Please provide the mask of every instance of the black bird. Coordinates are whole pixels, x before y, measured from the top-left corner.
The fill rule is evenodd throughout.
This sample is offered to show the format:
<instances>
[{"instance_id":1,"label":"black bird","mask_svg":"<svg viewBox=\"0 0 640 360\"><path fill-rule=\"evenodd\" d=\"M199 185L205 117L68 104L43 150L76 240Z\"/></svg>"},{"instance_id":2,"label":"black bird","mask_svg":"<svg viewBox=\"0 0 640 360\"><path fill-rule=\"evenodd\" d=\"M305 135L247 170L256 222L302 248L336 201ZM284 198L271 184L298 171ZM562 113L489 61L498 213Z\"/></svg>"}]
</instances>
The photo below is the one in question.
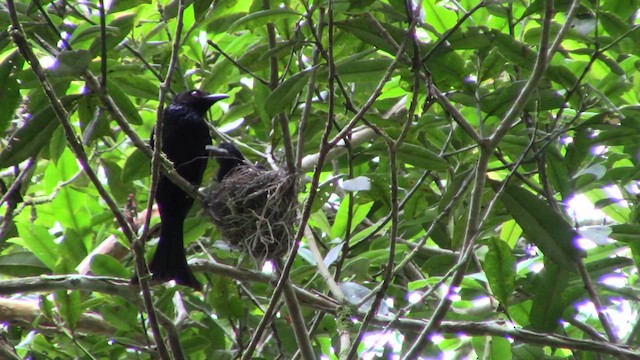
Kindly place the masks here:
<instances>
[{"instance_id":1,"label":"black bird","mask_svg":"<svg viewBox=\"0 0 640 360\"><path fill-rule=\"evenodd\" d=\"M229 96L222 94L211 94L198 90L190 90L177 95L172 104L165 109L163 119L162 144L162 151L173 164L178 173L196 187L200 186L207 163L207 155L206 146L211 145L212 141L205 118L206 113L212 105ZM184 221L195 200L165 176L160 175L155 199L158 206L162 225L157 249L149 267L153 280L162 282L174 280L179 284L191 287L197 290L201 290L201 285L188 267L183 243ZM149 143L154 147L154 135Z\"/></svg>"},{"instance_id":2,"label":"black bird","mask_svg":"<svg viewBox=\"0 0 640 360\"><path fill-rule=\"evenodd\" d=\"M219 169L217 175L217 181L220 182L237 167L244 164L249 165L249 164L244 156L236 146L231 143L225 142L218 145L219 146L210 147L210 149L219 164ZM258 167L264 169L261 165Z\"/></svg>"}]
</instances>

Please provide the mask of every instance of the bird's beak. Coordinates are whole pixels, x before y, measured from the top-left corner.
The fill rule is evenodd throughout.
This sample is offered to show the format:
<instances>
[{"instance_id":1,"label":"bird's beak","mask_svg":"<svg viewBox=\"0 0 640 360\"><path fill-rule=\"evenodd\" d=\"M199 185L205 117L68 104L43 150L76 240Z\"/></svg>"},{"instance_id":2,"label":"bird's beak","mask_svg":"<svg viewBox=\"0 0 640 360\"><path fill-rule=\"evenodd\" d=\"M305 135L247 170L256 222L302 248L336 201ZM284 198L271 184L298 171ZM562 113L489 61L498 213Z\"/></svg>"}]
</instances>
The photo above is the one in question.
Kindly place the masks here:
<instances>
[{"instance_id":1,"label":"bird's beak","mask_svg":"<svg viewBox=\"0 0 640 360\"><path fill-rule=\"evenodd\" d=\"M210 94L208 95L203 97L203 99L207 101L210 105L212 105L219 101L224 99L229 98L229 95L223 94Z\"/></svg>"},{"instance_id":2,"label":"bird's beak","mask_svg":"<svg viewBox=\"0 0 640 360\"><path fill-rule=\"evenodd\" d=\"M206 148L206 150L213 154L214 156L219 157L226 157L230 156L229 152L225 149L217 146L211 145L207 145Z\"/></svg>"}]
</instances>

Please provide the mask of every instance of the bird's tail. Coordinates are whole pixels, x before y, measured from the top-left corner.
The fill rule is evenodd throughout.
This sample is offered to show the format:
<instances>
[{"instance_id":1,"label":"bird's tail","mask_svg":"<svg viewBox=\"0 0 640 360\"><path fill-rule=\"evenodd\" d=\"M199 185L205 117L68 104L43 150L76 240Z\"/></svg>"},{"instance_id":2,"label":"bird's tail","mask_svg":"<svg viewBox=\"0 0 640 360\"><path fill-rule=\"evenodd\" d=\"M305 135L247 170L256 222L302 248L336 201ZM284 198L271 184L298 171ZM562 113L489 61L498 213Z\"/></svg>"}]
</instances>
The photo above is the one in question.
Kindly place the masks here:
<instances>
[{"instance_id":1,"label":"bird's tail","mask_svg":"<svg viewBox=\"0 0 640 360\"><path fill-rule=\"evenodd\" d=\"M172 280L181 285L188 286L196 290L201 291L202 287L188 266L183 245L183 221L163 222L160 237L156 251L149 265L149 269L152 275L152 280L163 282Z\"/></svg>"}]
</instances>

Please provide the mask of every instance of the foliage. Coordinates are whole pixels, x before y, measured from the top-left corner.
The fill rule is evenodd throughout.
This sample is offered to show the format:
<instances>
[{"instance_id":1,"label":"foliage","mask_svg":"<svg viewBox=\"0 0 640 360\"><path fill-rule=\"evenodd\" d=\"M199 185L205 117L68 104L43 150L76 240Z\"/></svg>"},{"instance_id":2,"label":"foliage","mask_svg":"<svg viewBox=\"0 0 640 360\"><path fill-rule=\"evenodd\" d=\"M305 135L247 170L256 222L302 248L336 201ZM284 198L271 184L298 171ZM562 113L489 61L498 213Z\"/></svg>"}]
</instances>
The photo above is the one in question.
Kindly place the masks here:
<instances>
[{"instance_id":1,"label":"foliage","mask_svg":"<svg viewBox=\"0 0 640 360\"><path fill-rule=\"evenodd\" d=\"M199 279L206 284L203 294L166 284L152 286L153 306L162 330L160 335L174 358L291 358L308 344L319 358L353 358L396 355L408 359L454 353L475 358L556 358L637 357L638 338L637 267L640 260L638 190L640 138L638 1L591 0L471 1L265 1L198 0L128 1L99 1L17 1L0 2L0 59L0 191L0 274L0 305L7 339L20 357L47 358L146 359L164 355L149 327L156 323L137 289L127 283L136 268L131 243L150 234L144 223L152 180L150 150L139 138L148 139L155 124L166 77L172 75L170 94L194 87L231 96L209 112L218 142L232 138L254 162L298 171L299 203L297 255L281 261L291 285L275 288L277 274L263 274L251 258L229 247L199 204L186 223L187 251ZM212 160L204 178L215 179L216 164ZM271 305L277 312L264 330Z\"/></svg>"}]
</instances>

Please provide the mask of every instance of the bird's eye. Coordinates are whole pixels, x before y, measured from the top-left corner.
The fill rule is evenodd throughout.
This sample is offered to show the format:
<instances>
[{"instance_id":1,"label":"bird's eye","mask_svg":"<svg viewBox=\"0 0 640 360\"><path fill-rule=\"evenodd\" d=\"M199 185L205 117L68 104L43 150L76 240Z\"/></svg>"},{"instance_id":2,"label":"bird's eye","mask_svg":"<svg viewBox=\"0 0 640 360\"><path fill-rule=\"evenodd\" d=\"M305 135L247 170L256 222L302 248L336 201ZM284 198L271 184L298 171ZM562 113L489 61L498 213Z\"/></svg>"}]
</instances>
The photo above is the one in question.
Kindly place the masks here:
<instances>
[{"instance_id":1,"label":"bird's eye","mask_svg":"<svg viewBox=\"0 0 640 360\"><path fill-rule=\"evenodd\" d=\"M200 96L200 91L198 90L193 90L191 93L192 96L196 97Z\"/></svg>"}]
</instances>

